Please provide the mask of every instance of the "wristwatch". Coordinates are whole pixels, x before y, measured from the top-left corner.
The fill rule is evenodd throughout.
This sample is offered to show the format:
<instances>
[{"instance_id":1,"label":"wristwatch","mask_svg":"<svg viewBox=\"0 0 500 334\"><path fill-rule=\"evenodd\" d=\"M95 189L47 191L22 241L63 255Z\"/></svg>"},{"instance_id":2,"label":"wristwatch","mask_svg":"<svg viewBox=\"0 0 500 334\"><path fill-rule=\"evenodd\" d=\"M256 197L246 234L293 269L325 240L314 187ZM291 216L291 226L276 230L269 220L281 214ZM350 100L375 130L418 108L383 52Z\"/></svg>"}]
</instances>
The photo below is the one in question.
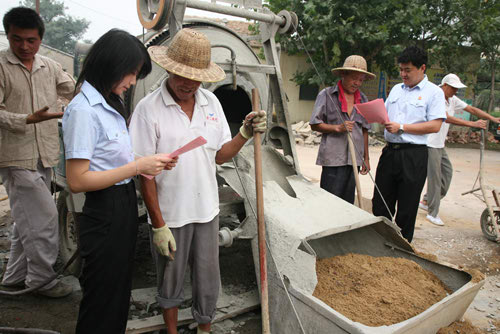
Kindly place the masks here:
<instances>
[{"instance_id":1,"label":"wristwatch","mask_svg":"<svg viewBox=\"0 0 500 334\"><path fill-rule=\"evenodd\" d=\"M398 134L403 134L404 132L404 125L402 124L401 123L398 131Z\"/></svg>"}]
</instances>

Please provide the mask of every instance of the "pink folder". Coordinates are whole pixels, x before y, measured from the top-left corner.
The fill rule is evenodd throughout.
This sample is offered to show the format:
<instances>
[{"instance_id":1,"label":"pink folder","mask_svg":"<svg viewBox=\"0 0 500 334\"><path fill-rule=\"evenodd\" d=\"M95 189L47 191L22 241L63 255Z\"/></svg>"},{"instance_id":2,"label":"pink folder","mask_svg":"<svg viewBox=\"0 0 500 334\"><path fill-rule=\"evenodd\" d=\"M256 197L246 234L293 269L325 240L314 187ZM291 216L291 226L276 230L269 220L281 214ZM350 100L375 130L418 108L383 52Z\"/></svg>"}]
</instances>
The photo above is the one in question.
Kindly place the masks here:
<instances>
[{"instance_id":1,"label":"pink folder","mask_svg":"<svg viewBox=\"0 0 500 334\"><path fill-rule=\"evenodd\" d=\"M207 143L206 139L201 136L199 136L185 145L178 149L168 154L167 155L172 158L176 157L182 154L192 150L203 145ZM147 178L148 179L152 179L155 177L153 176L144 174L140 174L143 176Z\"/></svg>"},{"instance_id":2,"label":"pink folder","mask_svg":"<svg viewBox=\"0 0 500 334\"><path fill-rule=\"evenodd\" d=\"M368 102L359 104L355 104L357 111L366 119L368 123L378 123L383 124L390 121L385 106L383 99L379 98Z\"/></svg>"}]
</instances>

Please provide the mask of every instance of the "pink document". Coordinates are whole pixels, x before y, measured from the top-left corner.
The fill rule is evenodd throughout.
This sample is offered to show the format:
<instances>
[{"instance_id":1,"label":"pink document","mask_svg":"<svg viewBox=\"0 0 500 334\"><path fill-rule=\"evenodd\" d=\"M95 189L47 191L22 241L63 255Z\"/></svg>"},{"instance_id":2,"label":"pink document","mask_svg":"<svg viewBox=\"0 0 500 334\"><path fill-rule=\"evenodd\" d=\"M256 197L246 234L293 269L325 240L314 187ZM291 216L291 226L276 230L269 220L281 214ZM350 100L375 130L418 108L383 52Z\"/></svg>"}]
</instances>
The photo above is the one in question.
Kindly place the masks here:
<instances>
[{"instance_id":1,"label":"pink document","mask_svg":"<svg viewBox=\"0 0 500 334\"><path fill-rule=\"evenodd\" d=\"M201 136L199 136L185 145L171 153L167 154L172 158L180 155L194 149L207 143L206 139Z\"/></svg>"},{"instance_id":2,"label":"pink document","mask_svg":"<svg viewBox=\"0 0 500 334\"><path fill-rule=\"evenodd\" d=\"M355 104L357 111L366 119L368 123L378 123L383 124L390 121L385 106L383 99L379 98L368 102L359 104Z\"/></svg>"},{"instance_id":3,"label":"pink document","mask_svg":"<svg viewBox=\"0 0 500 334\"><path fill-rule=\"evenodd\" d=\"M176 157L182 154L192 150L203 145L207 143L206 139L201 136L199 136L185 145L178 149L168 154L167 155L172 158ZM155 177L150 175L140 174L143 176L147 178L148 179L152 179Z\"/></svg>"}]
</instances>

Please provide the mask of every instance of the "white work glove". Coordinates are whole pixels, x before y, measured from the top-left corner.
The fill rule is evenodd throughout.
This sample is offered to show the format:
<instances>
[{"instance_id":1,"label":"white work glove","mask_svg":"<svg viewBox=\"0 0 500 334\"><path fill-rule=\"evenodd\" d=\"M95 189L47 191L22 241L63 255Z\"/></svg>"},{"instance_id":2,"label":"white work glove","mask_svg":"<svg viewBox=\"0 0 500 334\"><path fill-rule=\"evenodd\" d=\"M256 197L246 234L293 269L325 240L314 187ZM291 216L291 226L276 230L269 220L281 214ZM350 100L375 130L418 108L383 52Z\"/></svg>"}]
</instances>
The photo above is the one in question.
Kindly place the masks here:
<instances>
[{"instance_id":1,"label":"white work glove","mask_svg":"<svg viewBox=\"0 0 500 334\"><path fill-rule=\"evenodd\" d=\"M152 228L153 234L153 243L160 254L164 256L168 256L172 261L174 258L174 254L176 250L176 243L174 237L171 232L167 225L162 226L164 227L156 228Z\"/></svg>"},{"instance_id":2,"label":"white work glove","mask_svg":"<svg viewBox=\"0 0 500 334\"><path fill-rule=\"evenodd\" d=\"M209 334L211 333L203 330L202 330L199 326L197 329L197 334Z\"/></svg>"},{"instance_id":3,"label":"white work glove","mask_svg":"<svg viewBox=\"0 0 500 334\"><path fill-rule=\"evenodd\" d=\"M239 130L240 134L246 139L251 138L255 132L264 133L267 127L266 122L266 113L264 110L258 111L260 112L253 111L246 115L242 125Z\"/></svg>"}]
</instances>

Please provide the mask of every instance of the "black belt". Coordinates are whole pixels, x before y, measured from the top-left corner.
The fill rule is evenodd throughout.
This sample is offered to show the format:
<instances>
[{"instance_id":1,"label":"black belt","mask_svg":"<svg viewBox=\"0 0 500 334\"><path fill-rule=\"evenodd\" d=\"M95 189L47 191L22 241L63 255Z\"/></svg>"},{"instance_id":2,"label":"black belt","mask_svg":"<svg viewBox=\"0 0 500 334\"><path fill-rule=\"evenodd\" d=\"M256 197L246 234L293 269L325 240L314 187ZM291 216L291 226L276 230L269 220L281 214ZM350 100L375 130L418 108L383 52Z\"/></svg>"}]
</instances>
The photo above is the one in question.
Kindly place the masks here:
<instances>
[{"instance_id":1,"label":"black belt","mask_svg":"<svg viewBox=\"0 0 500 334\"><path fill-rule=\"evenodd\" d=\"M397 150L400 149L419 148L426 147L426 145L424 144L420 144L402 143L393 143L387 142L387 147L391 149Z\"/></svg>"}]
</instances>

